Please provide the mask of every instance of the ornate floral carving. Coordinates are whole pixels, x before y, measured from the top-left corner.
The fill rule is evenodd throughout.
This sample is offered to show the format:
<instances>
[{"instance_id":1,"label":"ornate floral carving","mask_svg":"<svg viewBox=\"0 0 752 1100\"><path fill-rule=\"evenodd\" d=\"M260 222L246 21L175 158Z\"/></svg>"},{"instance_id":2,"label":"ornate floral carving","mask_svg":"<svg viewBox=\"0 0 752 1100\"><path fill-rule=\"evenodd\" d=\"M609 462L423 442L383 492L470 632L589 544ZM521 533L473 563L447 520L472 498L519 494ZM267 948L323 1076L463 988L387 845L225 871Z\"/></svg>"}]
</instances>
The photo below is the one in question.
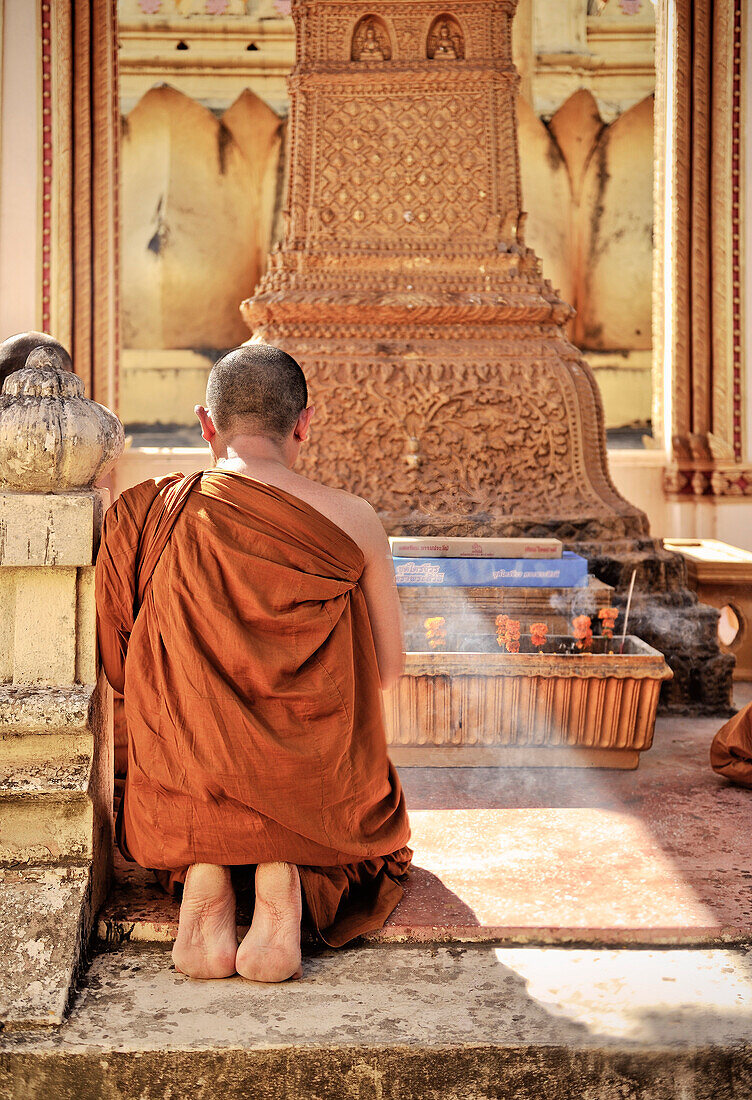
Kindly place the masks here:
<instances>
[{"instance_id":1,"label":"ornate floral carving","mask_svg":"<svg viewBox=\"0 0 752 1100\"><path fill-rule=\"evenodd\" d=\"M667 468L664 477L664 491L672 497L685 498L702 496L710 498L752 496L752 467L741 464L731 463L719 464L705 463L700 466L697 459L693 462L681 463Z\"/></svg>"}]
</instances>

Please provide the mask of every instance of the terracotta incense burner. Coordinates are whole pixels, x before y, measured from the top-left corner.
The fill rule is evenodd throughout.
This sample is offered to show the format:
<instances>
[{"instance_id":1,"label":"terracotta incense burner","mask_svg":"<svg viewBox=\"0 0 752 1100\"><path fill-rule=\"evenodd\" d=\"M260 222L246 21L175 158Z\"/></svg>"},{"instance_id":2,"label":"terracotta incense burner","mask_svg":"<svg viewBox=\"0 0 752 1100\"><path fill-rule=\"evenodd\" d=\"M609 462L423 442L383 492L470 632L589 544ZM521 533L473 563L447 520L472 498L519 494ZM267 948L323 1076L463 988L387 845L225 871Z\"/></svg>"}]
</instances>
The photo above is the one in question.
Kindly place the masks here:
<instances>
[{"instance_id":1,"label":"terracotta incense burner","mask_svg":"<svg viewBox=\"0 0 752 1100\"><path fill-rule=\"evenodd\" d=\"M386 694L387 735L393 760L403 766L592 766L636 769L640 752L651 748L661 682L673 677L663 655L638 638L627 636L622 654L620 639L593 638L593 652L576 652L572 637L552 636L540 653L523 637L519 653L491 652L492 638L475 639L484 651L408 652L405 673L397 685Z\"/></svg>"}]
</instances>

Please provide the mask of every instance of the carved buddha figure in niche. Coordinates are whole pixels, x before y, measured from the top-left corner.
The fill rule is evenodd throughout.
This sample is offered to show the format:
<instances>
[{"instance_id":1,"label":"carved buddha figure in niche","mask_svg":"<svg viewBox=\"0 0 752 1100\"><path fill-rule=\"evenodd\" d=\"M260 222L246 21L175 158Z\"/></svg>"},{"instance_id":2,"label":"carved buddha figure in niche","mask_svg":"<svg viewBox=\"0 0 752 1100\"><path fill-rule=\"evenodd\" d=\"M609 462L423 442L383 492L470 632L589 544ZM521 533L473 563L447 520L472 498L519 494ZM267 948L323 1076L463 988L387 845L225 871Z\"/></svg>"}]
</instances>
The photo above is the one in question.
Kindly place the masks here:
<instances>
[{"instance_id":1,"label":"carved buddha figure in niche","mask_svg":"<svg viewBox=\"0 0 752 1100\"><path fill-rule=\"evenodd\" d=\"M450 32L449 27L447 23L443 23L440 28L438 38L434 47L434 58L438 58L457 59L457 55Z\"/></svg>"},{"instance_id":2,"label":"carved buddha figure in niche","mask_svg":"<svg viewBox=\"0 0 752 1100\"><path fill-rule=\"evenodd\" d=\"M429 35L427 52L429 59L448 60L458 60L464 56L463 41L461 33L454 21L447 18L441 18L435 23Z\"/></svg>"},{"instance_id":3,"label":"carved buddha figure in niche","mask_svg":"<svg viewBox=\"0 0 752 1100\"><path fill-rule=\"evenodd\" d=\"M390 58L390 50L375 20L369 19L360 25L356 30L353 42L352 59L356 61L384 61Z\"/></svg>"}]
</instances>

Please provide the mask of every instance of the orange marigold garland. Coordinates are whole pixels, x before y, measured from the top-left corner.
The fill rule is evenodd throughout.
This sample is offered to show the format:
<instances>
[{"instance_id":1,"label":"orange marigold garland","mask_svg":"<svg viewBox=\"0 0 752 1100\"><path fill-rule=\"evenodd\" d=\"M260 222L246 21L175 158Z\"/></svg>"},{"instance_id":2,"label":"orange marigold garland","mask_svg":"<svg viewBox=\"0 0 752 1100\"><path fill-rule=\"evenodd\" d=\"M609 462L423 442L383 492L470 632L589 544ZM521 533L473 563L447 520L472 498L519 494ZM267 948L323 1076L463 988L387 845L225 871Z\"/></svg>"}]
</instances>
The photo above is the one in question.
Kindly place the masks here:
<instances>
[{"instance_id":1,"label":"orange marigold garland","mask_svg":"<svg viewBox=\"0 0 752 1100\"><path fill-rule=\"evenodd\" d=\"M426 637L428 644L431 649L440 649L445 647L447 638L445 626L446 622L445 617L428 617L424 622Z\"/></svg>"},{"instance_id":2,"label":"orange marigold garland","mask_svg":"<svg viewBox=\"0 0 752 1100\"><path fill-rule=\"evenodd\" d=\"M612 639L614 634L615 623L619 613L618 608L604 607L599 610L598 617L601 623L601 635L608 639Z\"/></svg>"},{"instance_id":3,"label":"orange marigold garland","mask_svg":"<svg viewBox=\"0 0 752 1100\"><path fill-rule=\"evenodd\" d=\"M539 622L530 624L531 643L541 651L542 647L546 644L547 636L547 624L542 622Z\"/></svg>"},{"instance_id":4,"label":"orange marigold garland","mask_svg":"<svg viewBox=\"0 0 752 1100\"><path fill-rule=\"evenodd\" d=\"M496 627L497 641L500 647L504 647L510 653L518 653L520 648L520 636L521 630L519 621L511 619L504 615L501 615L496 617Z\"/></svg>"},{"instance_id":5,"label":"orange marigold garland","mask_svg":"<svg viewBox=\"0 0 752 1100\"><path fill-rule=\"evenodd\" d=\"M573 618L572 624L576 647L579 651L591 649L592 645L593 634L591 617L586 615L580 615Z\"/></svg>"}]
</instances>

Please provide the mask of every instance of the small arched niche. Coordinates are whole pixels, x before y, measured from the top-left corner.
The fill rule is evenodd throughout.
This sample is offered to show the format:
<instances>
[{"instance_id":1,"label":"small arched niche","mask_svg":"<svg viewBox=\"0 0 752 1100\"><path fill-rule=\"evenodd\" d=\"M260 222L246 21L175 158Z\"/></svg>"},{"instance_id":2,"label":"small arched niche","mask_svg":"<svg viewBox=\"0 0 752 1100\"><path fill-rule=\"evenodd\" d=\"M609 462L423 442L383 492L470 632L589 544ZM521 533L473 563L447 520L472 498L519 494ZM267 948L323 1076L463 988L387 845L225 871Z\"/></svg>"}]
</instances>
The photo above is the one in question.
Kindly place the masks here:
<instances>
[{"instance_id":1,"label":"small arched niche","mask_svg":"<svg viewBox=\"0 0 752 1100\"><path fill-rule=\"evenodd\" d=\"M435 18L428 33L426 51L428 59L442 61L464 60L465 56L465 38L458 19L450 13L443 13Z\"/></svg>"},{"instance_id":2,"label":"small arched niche","mask_svg":"<svg viewBox=\"0 0 752 1100\"><path fill-rule=\"evenodd\" d=\"M387 61L391 59L392 55L391 38L386 23L376 14L367 14L360 19L356 25L353 33L351 51L351 59L356 62Z\"/></svg>"}]
</instances>

